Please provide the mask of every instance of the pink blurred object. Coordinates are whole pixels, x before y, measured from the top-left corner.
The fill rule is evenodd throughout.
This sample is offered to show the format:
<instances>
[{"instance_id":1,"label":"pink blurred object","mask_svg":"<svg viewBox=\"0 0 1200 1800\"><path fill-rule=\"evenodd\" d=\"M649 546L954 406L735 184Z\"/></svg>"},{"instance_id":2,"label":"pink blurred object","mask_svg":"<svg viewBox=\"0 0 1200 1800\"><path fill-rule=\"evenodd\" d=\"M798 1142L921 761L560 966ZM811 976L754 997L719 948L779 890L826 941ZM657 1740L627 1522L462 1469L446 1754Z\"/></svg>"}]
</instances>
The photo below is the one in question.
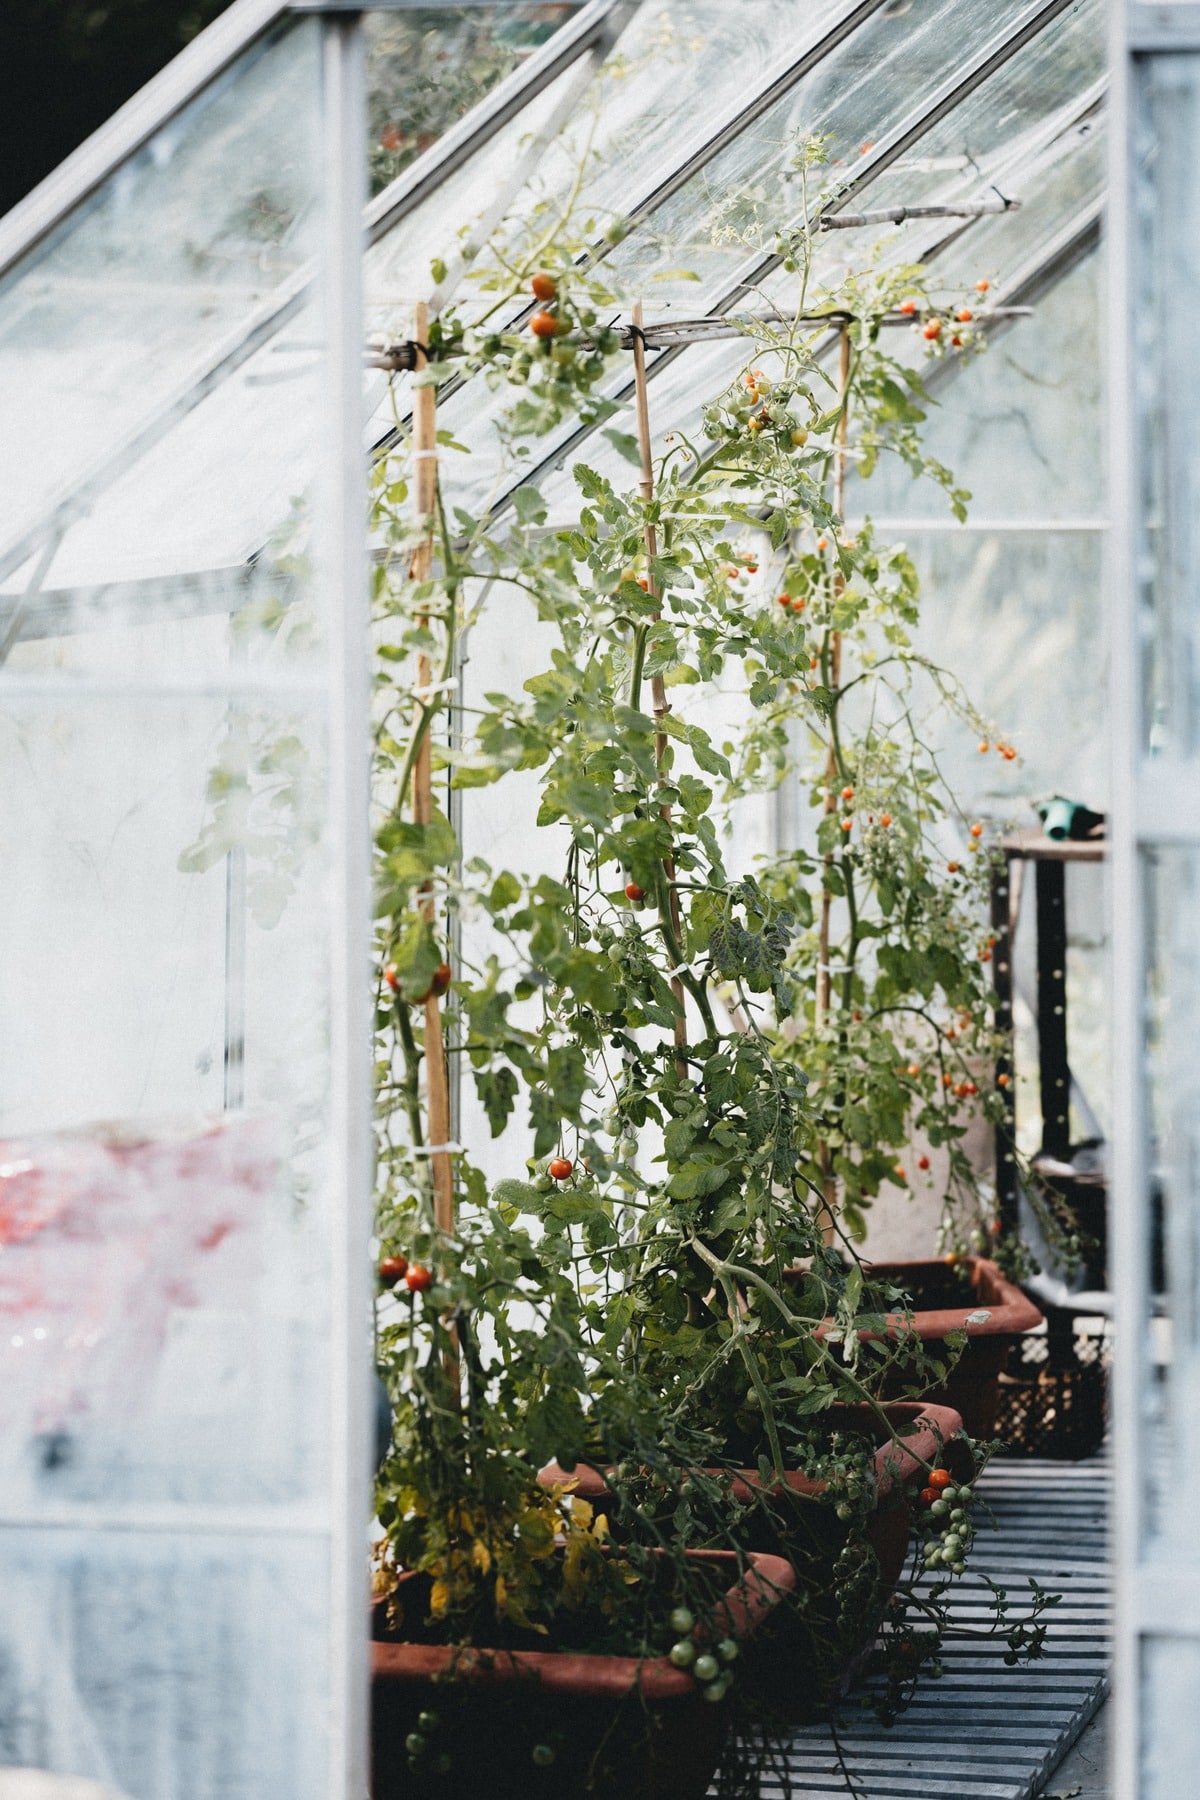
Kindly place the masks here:
<instances>
[{"instance_id":1,"label":"pink blurred object","mask_svg":"<svg viewBox=\"0 0 1200 1800\"><path fill-rule=\"evenodd\" d=\"M0 1141L0 1426L22 1433L58 1432L89 1415L108 1415L132 1409L151 1386L174 1310L201 1306L234 1309L246 1306L258 1271L260 1222L279 1169L278 1124L260 1115L133 1126L108 1122L73 1131Z\"/></svg>"}]
</instances>

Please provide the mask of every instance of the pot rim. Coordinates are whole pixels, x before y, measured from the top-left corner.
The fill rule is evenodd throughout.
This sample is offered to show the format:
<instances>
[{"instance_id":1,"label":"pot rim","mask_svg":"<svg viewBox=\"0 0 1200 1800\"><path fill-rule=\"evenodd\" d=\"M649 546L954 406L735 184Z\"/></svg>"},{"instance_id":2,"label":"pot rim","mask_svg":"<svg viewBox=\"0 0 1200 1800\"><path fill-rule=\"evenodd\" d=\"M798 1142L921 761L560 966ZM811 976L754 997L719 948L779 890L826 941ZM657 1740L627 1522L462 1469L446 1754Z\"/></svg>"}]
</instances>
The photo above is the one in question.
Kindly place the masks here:
<instances>
[{"instance_id":1,"label":"pot rim","mask_svg":"<svg viewBox=\"0 0 1200 1800\"><path fill-rule=\"evenodd\" d=\"M690 1673L676 1668L666 1656L644 1658L552 1650L507 1651L469 1647L372 1642L372 1680L416 1684L446 1676L496 1686L524 1680L536 1680L541 1690L617 1700L637 1691L650 1703L700 1696L701 1688ZM741 1640L752 1635L796 1583L795 1570L784 1558L759 1552L745 1553L746 1567L719 1603L714 1623L718 1632ZM736 1567L739 1558L734 1551L686 1551L687 1557L726 1561ZM416 1578L406 1573L401 1582Z\"/></svg>"}]
</instances>

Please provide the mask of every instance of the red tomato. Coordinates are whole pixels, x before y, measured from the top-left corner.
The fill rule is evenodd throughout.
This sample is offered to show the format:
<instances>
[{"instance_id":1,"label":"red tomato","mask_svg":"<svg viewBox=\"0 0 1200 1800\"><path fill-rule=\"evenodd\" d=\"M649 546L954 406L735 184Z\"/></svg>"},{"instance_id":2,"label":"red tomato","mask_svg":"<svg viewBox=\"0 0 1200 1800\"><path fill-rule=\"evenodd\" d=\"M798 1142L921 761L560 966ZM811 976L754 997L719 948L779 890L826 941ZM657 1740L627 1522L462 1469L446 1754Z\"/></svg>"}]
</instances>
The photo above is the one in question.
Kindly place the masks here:
<instances>
[{"instance_id":1,"label":"red tomato","mask_svg":"<svg viewBox=\"0 0 1200 1800\"><path fill-rule=\"evenodd\" d=\"M407 1286L411 1292L424 1292L432 1285L433 1276L430 1270L421 1264L414 1264L408 1270L404 1278Z\"/></svg>"},{"instance_id":2,"label":"red tomato","mask_svg":"<svg viewBox=\"0 0 1200 1800\"><path fill-rule=\"evenodd\" d=\"M973 318L973 313L971 309L967 307L962 307L957 311L956 316L957 321L965 323L970 322Z\"/></svg>"},{"instance_id":3,"label":"red tomato","mask_svg":"<svg viewBox=\"0 0 1200 1800\"><path fill-rule=\"evenodd\" d=\"M923 328L922 334L924 338L931 341L935 340L941 335L942 325L941 320L935 317L930 319Z\"/></svg>"},{"instance_id":4,"label":"red tomato","mask_svg":"<svg viewBox=\"0 0 1200 1800\"><path fill-rule=\"evenodd\" d=\"M926 1486L920 1490L919 1498L922 1503L927 1506L931 1506L939 1497L939 1492L937 1488L933 1486Z\"/></svg>"},{"instance_id":5,"label":"red tomato","mask_svg":"<svg viewBox=\"0 0 1200 1800\"><path fill-rule=\"evenodd\" d=\"M557 282L552 275L545 271L538 270L533 276L530 284L531 290L537 299L544 302L556 297L558 290Z\"/></svg>"},{"instance_id":6,"label":"red tomato","mask_svg":"<svg viewBox=\"0 0 1200 1800\"><path fill-rule=\"evenodd\" d=\"M948 872L952 874L959 872L961 865L956 861L949 861L946 866Z\"/></svg>"},{"instance_id":7,"label":"red tomato","mask_svg":"<svg viewBox=\"0 0 1200 1800\"><path fill-rule=\"evenodd\" d=\"M385 967L383 972L386 983L394 992L399 992L399 984L397 971L395 963L389 962Z\"/></svg>"},{"instance_id":8,"label":"red tomato","mask_svg":"<svg viewBox=\"0 0 1200 1800\"><path fill-rule=\"evenodd\" d=\"M883 828L889 828L892 822L891 814L885 813L881 815L880 823Z\"/></svg>"},{"instance_id":9,"label":"red tomato","mask_svg":"<svg viewBox=\"0 0 1200 1800\"><path fill-rule=\"evenodd\" d=\"M928 1485L935 1489L943 1489L953 1484L953 1478L950 1472L944 1469L934 1469L929 1476Z\"/></svg>"},{"instance_id":10,"label":"red tomato","mask_svg":"<svg viewBox=\"0 0 1200 1800\"><path fill-rule=\"evenodd\" d=\"M450 987L452 979L452 969L450 963L442 962L435 968L431 986L432 993L437 996L444 995Z\"/></svg>"},{"instance_id":11,"label":"red tomato","mask_svg":"<svg viewBox=\"0 0 1200 1800\"><path fill-rule=\"evenodd\" d=\"M904 1183L907 1181L907 1175L905 1169L901 1166L896 1166L894 1173L894 1177L897 1182Z\"/></svg>"},{"instance_id":12,"label":"red tomato","mask_svg":"<svg viewBox=\"0 0 1200 1800\"><path fill-rule=\"evenodd\" d=\"M923 1155L918 1158L917 1166L922 1171L926 1171L931 1167L929 1156Z\"/></svg>"},{"instance_id":13,"label":"red tomato","mask_svg":"<svg viewBox=\"0 0 1200 1800\"><path fill-rule=\"evenodd\" d=\"M560 1157L551 1160L548 1166L548 1174L556 1181L566 1181L572 1173L574 1165L570 1159Z\"/></svg>"},{"instance_id":14,"label":"red tomato","mask_svg":"<svg viewBox=\"0 0 1200 1800\"><path fill-rule=\"evenodd\" d=\"M851 831L853 827L853 820L850 818L846 818L841 821L841 829L847 833Z\"/></svg>"},{"instance_id":15,"label":"red tomato","mask_svg":"<svg viewBox=\"0 0 1200 1800\"><path fill-rule=\"evenodd\" d=\"M792 603L792 599L787 593L781 593L777 598L778 604L783 607L788 608Z\"/></svg>"},{"instance_id":16,"label":"red tomato","mask_svg":"<svg viewBox=\"0 0 1200 1800\"><path fill-rule=\"evenodd\" d=\"M624 888L626 898L635 903L640 902L645 899L645 890L631 880Z\"/></svg>"},{"instance_id":17,"label":"red tomato","mask_svg":"<svg viewBox=\"0 0 1200 1800\"><path fill-rule=\"evenodd\" d=\"M907 298L899 304L898 311L905 316L910 316L916 313L917 307L917 303L915 299L911 298Z\"/></svg>"},{"instance_id":18,"label":"red tomato","mask_svg":"<svg viewBox=\"0 0 1200 1800\"><path fill-rule=\"evenodd\" d=\"M990 287L990 283L988 279L984 278L980 278L975 284L977 291L983 293L988 291Z\"/></svg>"},{"instance_id":19,"label":"red tomato","mask_svg":"<svg viewBox=\"0 0 1200 1800\"><path fill-rule=\"evenodd\" d=\"M396 1283L406 1275L409 1266L407 1259L402 1255L395 1255L382 1258L379 1264L379 1274L382 1280L390 1284Z\"/></svg>"},{"instance_id":20,"label":"red tomato","mask_svg":"<svg viewBox=\"0 0 1200 1800\"><path fill-rule=\"evenodd\" d=\"M846 801L852 800L854 796L854 790L852 786L846 785L841 791L841 797Z\"/></svg>"},{"instance_id":21,"label":"red tomato","mask_svg":"<svg viewBox=\"0 0 1200 1800\"><path fill-rule=\"evenodd\" d=\"M791 600L791 609L796 612L802 612L807 607L807 601L805 597L796 597Z\"/></svg>"},{"instance_id":22,"label":"red tomato","mask_svg":"<svg viewBox=\"0 0 1200 1800\"><path fill-rule=\"evenodd\" d=\"M533 313L529 321L529 327L533 335L541 339L548 339L554 336L557 330L557 322L556 317L542 308Z\"/></svg>"}]
</instances>

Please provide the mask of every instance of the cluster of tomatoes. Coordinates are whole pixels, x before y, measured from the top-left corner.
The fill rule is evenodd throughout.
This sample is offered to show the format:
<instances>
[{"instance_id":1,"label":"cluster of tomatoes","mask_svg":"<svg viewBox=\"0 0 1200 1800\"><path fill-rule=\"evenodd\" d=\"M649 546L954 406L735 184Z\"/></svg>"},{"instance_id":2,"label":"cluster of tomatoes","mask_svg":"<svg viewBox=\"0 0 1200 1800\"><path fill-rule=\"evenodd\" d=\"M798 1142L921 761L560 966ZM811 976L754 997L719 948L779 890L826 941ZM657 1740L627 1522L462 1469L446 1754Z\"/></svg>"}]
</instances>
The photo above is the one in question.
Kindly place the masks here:
<instances>
[{"instance_id":1,"label":"cluster of tomatoes","mask_svg":"<svg viewBox=\"0 0 1200 1800\"><path fill-rule=\"evenodd\" d=\"M698 1644L695 1635L696 1620L691 1610L685 1606L678 1606L670 1614L670 1629L679 1635L667 1654L672 1665L691 1674L701 1685L703 1699L716 1704L724 1698L732 1679L729 1666L736 1660L740 1648L733 1638L722 1639L709 1650Z\"/></svg>"},{"instance_id":2,"label":"cluster of tomatoes","mask_svg":"<svg viewBox=\"0 0 1200 1800\"><path fill-rule=\"evenodd\" d=\"M978 745L979 754L987 754L993 747L1005 761L1011 761L1016 758L1017 752L1014 746L1002 739L997 741L994 745L987 739L982 739Z\"/></svg>"},{"instance_id":3,"label":"cluster of tomatoes","mask_svg":"<svg viewBox=\"0 0 1200 1800\"><path fill-rule=\"evenodd\" d=\"M453 969L447 961L437 965L429 985L422 993L410 995L406 992L395 962L388 962L383 971L384 981L398 999L414 1006L423 1004L431 997L441 997L449 990L453 977Z\"/></svg>"},{"instance_id":4,"label":"cluster of tomatoes","mask_svg":"<svg viewBox=\"0 0 1200 1800\"><path fill-rule=\"evenodd\" d=\"M433 1275L429 1268L419 1263L410 1264L407 1258L399 1253L382 1257L378 1266L380 1280L385 1286L393 1289L401 1282L413 1293L426 1292L433 1284Z\"/></svg>"},{"instance_id":5,"label":"cluster of tomatoes","mask_svg":"<svg viewBox=\"0 0 1200 1800\"><path fill-rule=\"evenodd\" d=\"M945 341L954 349L964 348L970 340L970 332L964 329L972 324L974 317L973 309L964 305L944 317L935 310L929 310L920 324L921 335L931 348L941 347ZM897 310L902 316L913 319L914 325L919 324L920 302L911 296L900 302ZM991 283L984 277L974 284L980 294L987 293ZM943 333L949 334L943 339Z\"/></svg>"},{"instance_id":6,"label":"cluster of tomatoes","mask_svg":"<svg viewBox=\"0 0 1200 1800\"><path fill-rule=\"evenodd\" d=\"M921 1511L919 1522L925 1534L923 1553L925 1568L931 1571L942 1568L961 1575L974 1536L969 1513L974 1491L969 1484L955 1484L952 1474L943 1467L930 1471L928 1484L919 1493Z\"/></svg>"}]
</instances>

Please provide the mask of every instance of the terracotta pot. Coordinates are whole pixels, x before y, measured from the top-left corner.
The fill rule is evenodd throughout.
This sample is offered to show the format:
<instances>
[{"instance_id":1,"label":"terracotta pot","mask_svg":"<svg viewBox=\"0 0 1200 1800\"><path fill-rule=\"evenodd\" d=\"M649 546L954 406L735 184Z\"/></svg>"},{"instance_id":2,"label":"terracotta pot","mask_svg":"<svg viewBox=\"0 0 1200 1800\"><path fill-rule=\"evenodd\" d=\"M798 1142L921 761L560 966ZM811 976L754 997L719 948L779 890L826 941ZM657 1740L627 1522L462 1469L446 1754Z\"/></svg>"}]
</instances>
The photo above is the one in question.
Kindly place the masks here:
<instances>
[{"instance_id":1,"label":"terracotta pot","mask_svg":"<svg viewBox=\"0 0 1200 1800\"><path fill-rule=\"evenodd\" d=\"M728 1719L728 1702L709 1703L697 1681L662 1657L648 1659L548 1650L503 1651L404 1641L389 1634L383 1606L375 1607L372 1653L372 1800L416 1800L417 1796L451 1800L585 1796L590 1800L702 1800L716 1768ZM728 1570L731 1584L716 1612L716 1634L745 1642L758 1631L795 1584L793 1569L779 1557L752 1554L740 1579L733 1552L692 1552L690 1556ZM439 1717L420 1768L412 1770L406 1742L424 1712ZM450 1755L450 1768L438 1773L431 1762L443 1750ZM551 1750L553 1761L534 1760L534 1747Z\"/></svg>"},{"instance_id":2,"label":"terracotta pot","mask_svg":"<svg viewBox=\"0 0 1200 1800\"><path fill-rule=\"evenodd\" d=\"M994 1436L1000 1378L1017 1337L1043 1322L1040 1310L990 1259L969 1255L952 1267L938 1260L867 1264L865 1274L903 1288L912 1298L914 1310L911 1319L900 1313L889 1316L889 1337L900 1338L910 1332L919 1337L926 1352L938 1358L946 1354L945 1338L950 1331L967 1333L966 1347L943 1385L930 1391L928 1400L957 1409L968 1434L984 1439ZM903 1368L893 1377L898 1385L904 1381Z\"/></svg>"},{"instance_id":3,"label":"terracotta pot","mask_svg":"<svg viewBox=\"0 0 1200 1800\"><path fill-rule=\"evenodd\" d=\"M909 1540L911 1498L924 1485L926 1465L940 1462L965 1479L972 1468L964 1446L954 1447L963 1422L951 1407L897 1400L884 1406L893 1424L915 1423L918 1427L898 1445L884 1435L870 1406L838 1406L819 1416L823 1428L874 1434L875 1505L866 1536L878 1562L878 1577L856 1593L853 1619L840 1618L841 1597L829 1573L848 1536L833 1507L797 1507L790 1521L777 1509L750 1514L743 1523L746 1549L789 1558L796 1569L796 1605L782 1607L762 1636L765 1654L749 1662L757 1682L768 1687L773 1704L798 1719L816 1716L831 1699L843 1693L874 1640L888 1600L902 1574ZM783 1482L765 1481L756 1470L742 1469L730 1486L734 1499L749 1500L757 1491L768 1496L785 1488L797 1496L819 1498L828 1484L797 1471L785 1472ZM614 1498L602 1471L580 1465L571 1476L554 1463L541 1472L542 1484L573 1483L573 1493L607 1510ZM620 1533L620 1517L614 1506L609 1518L614 1532Z\"/></svg>"}]
</instances>

